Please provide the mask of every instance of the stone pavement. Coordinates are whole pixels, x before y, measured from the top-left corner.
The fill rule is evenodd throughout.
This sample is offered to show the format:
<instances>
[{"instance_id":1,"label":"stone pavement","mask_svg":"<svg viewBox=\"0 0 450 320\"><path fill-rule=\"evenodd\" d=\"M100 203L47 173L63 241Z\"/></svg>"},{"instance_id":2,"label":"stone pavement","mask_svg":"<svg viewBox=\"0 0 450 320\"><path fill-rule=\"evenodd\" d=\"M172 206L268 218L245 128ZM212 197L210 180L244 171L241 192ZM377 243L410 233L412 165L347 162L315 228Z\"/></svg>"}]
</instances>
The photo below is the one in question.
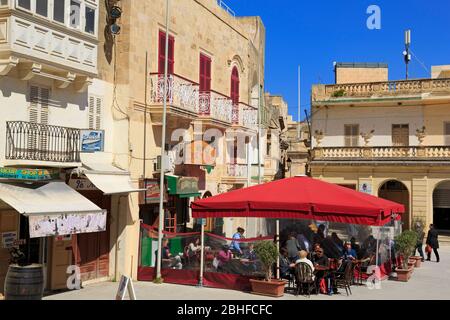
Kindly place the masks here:
<instances>
[{"instance_id":1,"label":"stone pavement","mask_svg":"<svg viewBox=\"0 0 450 320\"><path fill-rule=\"evenodd\" d=\"M386 299L415 300L429 300L450 299L450 245L445 245L440 248L441 261L439 264L434 261L422 263L421 268L416 268L410 281L406 283L386 280L381 283L381 289L370 290L365 286L352 286L352 295L346 297L345 290L340 294L331 296L321 295L313 295L309 298L301 296L296 297L290 293L279 299L288 300L372 300ZM134 282L136 297L140 300L271 300L271 298L238 291L168 284L156 284L149 282ZM61 293L45 297L44 300L114 300L118 286L117 282L105 282L89 285L80 290Z\"/></svg>"}]
</instances>

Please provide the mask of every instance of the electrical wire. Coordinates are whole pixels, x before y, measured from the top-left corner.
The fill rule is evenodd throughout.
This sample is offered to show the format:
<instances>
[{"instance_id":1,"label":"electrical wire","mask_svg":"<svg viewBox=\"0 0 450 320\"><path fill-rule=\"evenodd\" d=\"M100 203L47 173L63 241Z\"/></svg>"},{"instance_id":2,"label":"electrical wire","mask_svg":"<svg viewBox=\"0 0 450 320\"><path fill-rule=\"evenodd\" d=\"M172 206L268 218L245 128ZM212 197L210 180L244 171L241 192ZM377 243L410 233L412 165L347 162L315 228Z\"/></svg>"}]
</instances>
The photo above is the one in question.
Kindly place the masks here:
<instances>
[{"instance_id":1,"label":"electrical wire","mask_svg":"<svg viewBox=\"0 0 450 320\"><path fill-rule=\"evenodd\" d=\"M410 51L412 55L419 63L424 69L428 74L429 72L429 71L425 64L416 56L412 50L410 50Z\"/></svg>"}]
</instances>

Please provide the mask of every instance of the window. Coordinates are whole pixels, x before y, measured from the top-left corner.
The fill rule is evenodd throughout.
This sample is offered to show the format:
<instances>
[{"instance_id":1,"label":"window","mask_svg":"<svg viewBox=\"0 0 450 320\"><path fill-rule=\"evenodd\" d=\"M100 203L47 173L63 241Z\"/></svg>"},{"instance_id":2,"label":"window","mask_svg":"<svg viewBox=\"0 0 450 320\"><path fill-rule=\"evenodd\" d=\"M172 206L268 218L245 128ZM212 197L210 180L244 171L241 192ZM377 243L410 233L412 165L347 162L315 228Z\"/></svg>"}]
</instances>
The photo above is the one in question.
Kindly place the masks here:
<instances>
[{"instance_id":1,"label":"window","mask_svg":"<svg viewBox=\"0 0 450 320\"><path fill-rule=\"evenodd\" d=\"M271 155L271 142L272 144L271 138L272 140L271 135L271 133L268 133L267 136L267 142L266 155L269 156Z\"/></svg>"},{"instance_id":2,"label":"window","mask_svg":"<svg viewBox=\"0 0 450 320\"><path fill-rule=\"evenodd\" d=\"M53 11L53 20L58 22L65 23L65 1L63 0L54 0Z\"/></svg>"},{"instance_id":3,"label":"window","mask_svg":"<svg viewBox=\"0 0 450 320\"><path fill-rule=\"evenodd\" d=\"M240 83L239 78L239 73L237 67L233 67L231 77L231 91L230 96L233 103L233 105L235 105L239 103L239 87Z\"/></svg>"},{"instance_id":4,"label":"window","mask_svg":"<svg viewBox=\"0 0 450 320\"><path fill-rule=\"evenodd\" d=\"M95 9L86 6L85 15L86 22L85 25L85 32L92 34L95 34L95 18L96 14L95 13Z\"/></svg>"},{"instance_id":5,"label":"window","mask_svg":"<svg viewBox=\"0 0 450 320\"><path fill-rule=\"evenodd\" d=\"M22 8L24 9L31 10L31 0L17 0L17 5Z\"/></svg>"},{"instance_id":6,"label":"window","mask_svg":"<svg viewBox=\"0 0 450 320\"><path fill-rule=\"evenodd\" d=\"M32 85L30 87L29 98L30 102L29 113L29 122L47 125L49 124L48 118L49 114L49 109L50 91L48 88L44 88ZM41 134L32 134L28 135L28 150L47 150L48 135L44 133L45 127L41 128L41 129Z\"/></svg>"},{"instance_id":7,"label":"window","mask_svg":"<svg viewBox=\"0 0 450 320\"><path fill-rule=\"evenodd\" d=\"M158 65L158 73L163 74L165 70L165 47L166 35L164 31L160 31L159 34L159 44ZM168 66L168 74L173 74L174 72L174 37L169 35Z\"/></svg>"},{"instance_id":8,"label":"window","mask_svg":"<svg viewBox=\"0 0 450 320\"><path fill-rule=\"evenodd\" d=\"M200 92L209 92L211 88L211 60L208 56L201 54L200 55Z\"/></svg>"},{"instance_id":9,"label":"window","mask_svg":"<svg viewBox=\"0 0 450 320\"><path fill-rule=\"evenodd\" d=\"M450 122L444 122L444 143L447 147L448 146L450 145Z\"/></svg>"},{"instance_id":10,"label":"window","mask_svg":"<svg viewBox=\"0 0 450 320\"><path fill-rule=\"evenodd\" d=\"M80 26L80 18L81 20L80 13L81 15L80 6L80 2L73 0L71 0L70 5L70 26L78 29Z\"/></svg>"},{"instance_id":11,"label":"window","mask_svg":"<svg viewBox=\"0 0 450 320\"><path fill-rule=\"evenodd\" d=\"M48 15L48 0L36 0L36 13L42 16L47 17Z\"/></svg>"},{"instance_id":12,"label":"window","mask_svg":"<svg viewBox=\"0 0 450 320\"><path fill-rule=\"evenodd\" d=\"M392 145L395 146L409 146L409 125L407 124L393 124L392 127Z\"/></svg>"},{"instance_id":13,"label":"window","mask_svg":"<svg viewBox=\"0 0 450 320\"><path fill-rule=\"evenodd\" d=\"M355 124L351 124L353 125L346 125L344 126L345 144L346 147L354 147L359 146L359 125Z\"/></svg>"},{"instance_id":14,"label":"window","mask_svg":"<svg viewBox=\"0 0 450 320\"><path fill-rule=\"evenodd\" d=\"M89 129L100 130L101 128L102 103L102 99L99 97L91 96L89 97L88 116L88 123Z\"/></svg>"}]
</instances>

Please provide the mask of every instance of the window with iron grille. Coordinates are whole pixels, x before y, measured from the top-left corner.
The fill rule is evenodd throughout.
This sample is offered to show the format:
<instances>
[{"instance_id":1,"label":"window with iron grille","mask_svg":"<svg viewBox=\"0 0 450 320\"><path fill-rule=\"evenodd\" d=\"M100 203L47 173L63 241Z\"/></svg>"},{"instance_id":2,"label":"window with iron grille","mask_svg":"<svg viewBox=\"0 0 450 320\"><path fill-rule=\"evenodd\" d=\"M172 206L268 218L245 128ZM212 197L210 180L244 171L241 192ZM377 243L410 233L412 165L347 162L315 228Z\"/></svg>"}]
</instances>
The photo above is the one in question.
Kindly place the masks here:
<instances>
[{"instance_id":1,"label":"window with iron grille","mask_svg":"<svg viewBox=\"0 0 450 320\"><path fill-rule=\"evenodd\" d=\"M354 147L359 146L359 125L357 124L347 124L349 125L344 125L344 142L346 147Z\"/></svg>"}]
</instances>

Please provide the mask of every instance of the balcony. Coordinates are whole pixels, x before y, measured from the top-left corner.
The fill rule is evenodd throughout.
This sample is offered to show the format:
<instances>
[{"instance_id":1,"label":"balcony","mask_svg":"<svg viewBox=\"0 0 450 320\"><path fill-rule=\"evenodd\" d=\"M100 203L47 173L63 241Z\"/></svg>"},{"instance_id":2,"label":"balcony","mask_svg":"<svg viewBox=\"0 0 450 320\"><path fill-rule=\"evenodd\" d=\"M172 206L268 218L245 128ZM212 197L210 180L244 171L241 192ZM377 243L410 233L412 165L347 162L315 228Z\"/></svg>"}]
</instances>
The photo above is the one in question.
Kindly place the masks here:
<instances>
[{"instance_id":1,"label":"balcony","mask_svg":"<svg viewBox=\"0 0 450 320\"><path fill-rule=\"evenodd\" d=\"M72 84L77 91L84 91L91 82L91 78L97 76L97 62L98 40L97 32L98 10L98 1L90 2L89 6L84 6L84 2L80 2L85 10L90 10L89 21L82 18L74 23L71 19L69 7L66 8L65 13L60 23L49 17L54 12L48 9L43 13L34 13L36 6L34 1L30 1L30 8L21 7L17 1L0 1L0 76L11 74L25 80L29 80L34 76L40 76L54 80L56 88L65 88Z\"/></svg>"},{"instance_id":2,"label":"balcony","mask_svg":"<svg viewBox=\"0 0 450 320\"><path fill-rule=\"evenodd\" d=\"M5 157L7 160L28 161L45 161L63 163L80 163L80 130L78 129L55 126L19 121L8 122L6 124L6 152Z\"/></svg>"},{"instance_id":3,"label":"balcony","mask_svg":"<svg viewBox=\"0 0 450 320\"><path fill-rule=\"evenodd\" d=\"M342 161L346 162L381 161L396 161L400 162L409 161L450 161L450 146L410 146L404 147L380 146L378 147L331 147L315 148L313 151L313 161L328 162L337 162Z\"/></svg>"},{"instance_id":4,"label":"balcony","mask_svg":"<svg viewBox=\"0 0 450 320\"><path fill-rule=\"evenodd\" d=\"M258 110L248 105L243 103L234 104L232 110L232 125L237 126L248 128L248 129L257 130L258 122Z\"/></svg>"},{"instance_id":5,"label":"balcony","mask_svg":"<svg viewBox=\"0 0 450 320\"><path fill-rule=\"evenodd\" d=\"M199 85L187 79L177 75L172 74L168 75L166 89L167 95L167 114L181 117L189 119L195 119L199 113L199 97L198 95ZM164 74L152 73L150 76L150 112L154 122L162 122L164 94Z\"/></svg>"},{"instance_id":6,"label":"balcony","mask_svg":"<svg viewBox=\"0 0 450 320\"><path fill-rule=\"evenodd\" d=\"M232 121L232 103L231 99L217 92L213 91L207 92L199 92L199 111L201 118L205 120L209 120L214 123L218 124L222 124L226 126L231 125Z\"/></svg>"},{"instance_id":7,"label":"balcony","mask_svg":"<svg viewBox=\"0 0 450 320\"><path fill-rule=\"evenodd\" d=\"M408 95L415 95L415 96L427 93L437 95L450 94L450 79L446 78L440 78L438 79L429 79L407 80L382 82L362 83L339 84L333 85L319 85L313 86L312 94L313 102L328 101L337 101L352 98L365 98L388 97L392 97Z\"/></svg>"}]
</instances>

